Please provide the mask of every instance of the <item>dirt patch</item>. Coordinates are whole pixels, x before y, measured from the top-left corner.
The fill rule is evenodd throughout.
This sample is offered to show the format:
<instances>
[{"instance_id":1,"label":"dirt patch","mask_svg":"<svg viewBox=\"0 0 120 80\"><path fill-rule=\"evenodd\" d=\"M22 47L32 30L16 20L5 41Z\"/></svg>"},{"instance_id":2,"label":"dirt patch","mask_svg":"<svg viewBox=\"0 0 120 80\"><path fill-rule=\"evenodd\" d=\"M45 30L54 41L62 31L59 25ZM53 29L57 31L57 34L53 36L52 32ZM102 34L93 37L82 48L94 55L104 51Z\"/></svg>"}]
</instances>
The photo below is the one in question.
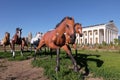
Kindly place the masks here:
<instances>
[{"instance_id":1,"label":"dirt patch","mask_svg":"<svg viewBox=\"0 0 120 80\"><path fill-rule=\"evenodd\" d=\"M43 75L44 71L44 70L45 69L41 68L32 67L31 63L32 59L27 60L23 61L9 61L6 59L0 59L0 80L50 80L48 78Z\"/></svg>"}]
</instances>

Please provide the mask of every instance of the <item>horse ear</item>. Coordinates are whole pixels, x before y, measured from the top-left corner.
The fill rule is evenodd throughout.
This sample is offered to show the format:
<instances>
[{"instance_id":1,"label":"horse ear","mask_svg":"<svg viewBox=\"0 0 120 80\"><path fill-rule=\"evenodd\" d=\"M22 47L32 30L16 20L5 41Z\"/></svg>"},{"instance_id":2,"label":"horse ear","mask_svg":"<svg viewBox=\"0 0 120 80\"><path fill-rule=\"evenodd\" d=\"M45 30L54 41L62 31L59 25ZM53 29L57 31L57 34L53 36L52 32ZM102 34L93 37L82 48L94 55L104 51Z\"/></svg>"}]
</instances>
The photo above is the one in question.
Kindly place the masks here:
<instances>
[{"instance_id":1,"label":"horse ear","mask_svg":"<svg viewBox=\"0 0 120 80\"><path fill-rule=\"evenodd\" d=\"M74 19L74 17L72 16L73 21Z\"/></svg>"}]
</instances>

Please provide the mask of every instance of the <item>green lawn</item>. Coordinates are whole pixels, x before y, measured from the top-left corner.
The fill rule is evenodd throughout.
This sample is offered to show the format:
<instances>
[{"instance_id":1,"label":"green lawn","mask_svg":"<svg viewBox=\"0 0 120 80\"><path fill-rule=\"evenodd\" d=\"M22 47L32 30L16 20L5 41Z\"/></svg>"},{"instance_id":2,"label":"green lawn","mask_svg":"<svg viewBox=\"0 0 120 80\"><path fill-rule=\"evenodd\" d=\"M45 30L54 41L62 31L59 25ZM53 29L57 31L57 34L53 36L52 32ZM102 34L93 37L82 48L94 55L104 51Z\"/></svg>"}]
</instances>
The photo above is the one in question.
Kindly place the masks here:
<instances>
[{"instance_id":1,"label":"green lawn","mask_svg":"<svg viewBox=\"0 0 120 80\"><path fill-rule=\"evenodd\" d=\"M38 66L38 67L40 66L44 68L45 70L45 75L46 75L52 80L80 80L84 78L94 77L103 78L105 80L116 80L120 79L120 52L118 51L102 51L94 50L96 51L86 50L79 50L78 53L79 53L78 58L76 58L78 64L81 68L79 72L77 73L76 73L72 70L73 66L69 57L67 57L67 55L63 52L65 51L61 51L60 58L61 56L60 62L60 66L61 70L56 75L55 69L54 71L56 64L56 56L55 54L51 60L50 55L43 57L43 54L41 57L37 58L37 60L32 63L34 66Z\"/></svg>"},{"instance_id":2,"label":"green lawn","mask_svg":"<svg viewBox=\"0 0 120 80\"><path fill-rule=\"evenodd\" d=\"M61 51L60 56L60 72L56 73L55 71L56 61L56 56L54 52L52 60L48 51L45 56L44 52L40 53L42 54L44 55L37 55L37 59L31 63L35 67L43 67L45 70L44 74L50 78L48 79L55 80L84 80L82 79L92 77L103 78L105 80L119 80L120 78L120 51L103 51L93 50L95 51L89 50L79 50L78 53L78 58L76 58L76 60L78 64L79 67L81 67L79 72L77 73L73 71L73 66L70 59L64 52L65 51ZM23 60L28 59L32 57L33 57L33 53L27 52L24 53L24 57L21 57L18 51L15 59L11 58L11 56L10 52L4 53L5 52L0 52L0 58L8 58L10 60ZM74 54L74 51L73 52Z\"/></svg>"}]
</instances>

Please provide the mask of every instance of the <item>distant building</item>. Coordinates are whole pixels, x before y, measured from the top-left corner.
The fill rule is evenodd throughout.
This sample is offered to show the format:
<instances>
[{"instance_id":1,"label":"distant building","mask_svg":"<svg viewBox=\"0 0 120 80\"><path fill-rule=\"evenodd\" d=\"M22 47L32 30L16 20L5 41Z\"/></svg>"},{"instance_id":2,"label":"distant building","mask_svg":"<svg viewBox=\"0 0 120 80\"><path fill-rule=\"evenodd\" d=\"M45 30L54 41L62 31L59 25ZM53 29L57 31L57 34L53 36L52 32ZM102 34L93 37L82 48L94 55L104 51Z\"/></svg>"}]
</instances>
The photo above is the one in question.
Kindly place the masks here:
<instances>
[{"instance_id":1,"label":"distant building","mask_svg":"<svg viewBox=\"0 0 120 80\"><path fill-rule=\"evenodd\" d=\"M32 37L32 33L30 31L28 34L28 41L30 44Z\"/></svg>"},{"instance_id":2,"label":"distant building","mask_svg":"<svg viewBox=\"0 0 120 80\"><path fill-rule=\"evenodd\" d=\"M114 39L117 38L118 40L118 29L115 25L113 21L109 21L109 22L104 24L100 24L89 26L83 27L82 31L83 35L84 36L80 37L79 36L77 33L76 42L76 43L81 44L97 44L95 43L101 44L103 41L107 43L108 45L110 42L114 42Z\"/></svg>"}]
</instances>

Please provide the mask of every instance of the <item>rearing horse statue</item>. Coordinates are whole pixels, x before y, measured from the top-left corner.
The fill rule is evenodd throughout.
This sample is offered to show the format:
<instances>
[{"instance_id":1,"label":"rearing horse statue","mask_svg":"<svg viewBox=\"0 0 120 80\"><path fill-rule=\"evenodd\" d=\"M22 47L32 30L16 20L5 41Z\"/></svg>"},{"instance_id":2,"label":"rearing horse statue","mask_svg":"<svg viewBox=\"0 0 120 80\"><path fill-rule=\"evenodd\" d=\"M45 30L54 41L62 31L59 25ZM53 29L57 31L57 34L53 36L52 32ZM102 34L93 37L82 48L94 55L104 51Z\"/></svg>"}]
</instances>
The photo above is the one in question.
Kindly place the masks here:
<instances>
[{"instance_id":1,"label":"rearing horse statue","mask_svg":"<svg viewBox=\"0 0 120 80\"><path fill-rule=\"evenodd\" d=\"M20 28L16 28L16 32L12 39L10 43L11 43L11 51L13 54L14 59L15 57L15 44L17 44L21 46L21 55L23 55L22 51L23 53L22 44L22 37L21 39L22 29Z\"/></svg>"},{"instance_id":2,"label":"rearing horse statue","mask_svg":"<svg viewBox=\"0 0 120 80\"><path fill-rule=\"evenodd\" d=\"M72 61L74 66L74 70L77 71L78 71L78 69L76 61L72 55L72 53L69 47L68 46L70 45L65 45L66 43L66 39L65 34L69 35L70 37L70 42L71 44L74 43L75 39L75 33L74 26L75 22L74 24L74 19L70 17L65 17L56 27L54 30L50 31L49 31L46 33L44 35L41 39L41 41L39 43L38 47L36 49L35 54L36 56L36 52L37 50L42 48L42 47L46 45L47 46L52 49L56 49L57 51L57 62L56 60L57 64L55 69L56 71L56 72L60 70L60 66L59 53L61 51L59 51L62 46L63 46L67 49L65 50L67 54L68 54Z\"/></svg>"}]
</instances>

